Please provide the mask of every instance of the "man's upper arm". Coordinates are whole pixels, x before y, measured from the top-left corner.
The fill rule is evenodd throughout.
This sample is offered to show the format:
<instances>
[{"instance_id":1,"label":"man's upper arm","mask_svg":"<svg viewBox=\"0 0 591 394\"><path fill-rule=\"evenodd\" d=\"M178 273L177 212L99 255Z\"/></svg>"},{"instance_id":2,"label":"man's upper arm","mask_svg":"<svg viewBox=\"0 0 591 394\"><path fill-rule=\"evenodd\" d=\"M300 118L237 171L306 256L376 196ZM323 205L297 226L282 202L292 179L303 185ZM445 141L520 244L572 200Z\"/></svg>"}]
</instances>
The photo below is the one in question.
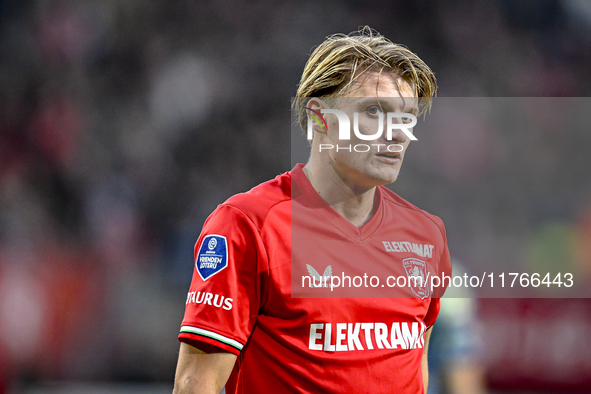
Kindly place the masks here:
<instances>
[{"instance_id":1,"label":"man's upper arm","mask_svg":"<svg viewBox=\"0 0 591 394\"><path fill-rule=\"evenodd\" d=\"M228 352L210 353L206 353L186 343L181 343L175 379L174 389L173 394L190 393L219 394L225 385L233 369L237 356Z\"/></svg>"},{"instance_id":2,"label":"man's upper arm","mask_svg":"<svg viewBox=\"0 0 591 394\"><path fill-rule=\"evenodd\" d=\"M195 256L192 282L186 299L185 312L179 335L181 344L175 379L175 393L213 393L218 394L225 385L231 373L237 357L248 339L255 323L260 306L259 285L260 256L264 256L264 247L252 222L242 211L230 206L222 205L209 217L195 246Z\"/></svg>"},{"instance_id":3,"label":"man's upper arm","mask_svg":"<svg viewBox=\"0 0 591 394\"><path fill-rule=\"evenodd\" d=\"M260 285L259 281L264 253L264 246L251 220L239 210L230 206L222 205L209 217L195 246L193 277L187 296L184 315L179 336L179 340L208 353L224 351L238 355L246 343L254 326L260 307Z\"/></svg>"}]
</instances>

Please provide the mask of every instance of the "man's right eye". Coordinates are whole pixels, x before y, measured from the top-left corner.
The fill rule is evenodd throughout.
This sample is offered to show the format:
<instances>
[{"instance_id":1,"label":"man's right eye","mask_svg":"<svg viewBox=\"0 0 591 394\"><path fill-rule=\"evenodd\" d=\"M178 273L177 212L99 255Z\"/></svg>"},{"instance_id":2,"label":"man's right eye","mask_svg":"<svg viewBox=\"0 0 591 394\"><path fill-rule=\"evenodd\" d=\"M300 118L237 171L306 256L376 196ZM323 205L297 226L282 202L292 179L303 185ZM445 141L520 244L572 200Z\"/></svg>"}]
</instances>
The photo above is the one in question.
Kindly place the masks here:
<instances>
[{"instance_id":1,"label":"man's right eye","mask_svg":"<svg viewBox=\"0 0 591 394\"><path fill-rule=\"evenodd\" d=\"M376 115L380 112L380 108L376 106L372 106L367 109L368 113L370 113L372 115Z\"/></svg>"}]
</instances>

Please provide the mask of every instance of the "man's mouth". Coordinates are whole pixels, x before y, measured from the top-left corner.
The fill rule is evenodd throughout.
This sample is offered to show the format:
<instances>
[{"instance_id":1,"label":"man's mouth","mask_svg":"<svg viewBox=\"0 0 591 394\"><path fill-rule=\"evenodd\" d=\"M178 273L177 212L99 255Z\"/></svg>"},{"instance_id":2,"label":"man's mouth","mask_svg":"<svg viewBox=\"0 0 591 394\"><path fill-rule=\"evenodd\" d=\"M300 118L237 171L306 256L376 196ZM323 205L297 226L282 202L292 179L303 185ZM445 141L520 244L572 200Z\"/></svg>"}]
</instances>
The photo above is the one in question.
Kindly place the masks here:
<instances>
[{"instance_id":1,"label":"man's mouth","mask_svg":"<svg viewBox=\"0 0 591 394\"><path fill-rule=\"evenodd\" d=\"M382 153L378 153L377 156L378 156L390 159L400 159L400 152L384 152Z\"/></svg>"}]
</instances>

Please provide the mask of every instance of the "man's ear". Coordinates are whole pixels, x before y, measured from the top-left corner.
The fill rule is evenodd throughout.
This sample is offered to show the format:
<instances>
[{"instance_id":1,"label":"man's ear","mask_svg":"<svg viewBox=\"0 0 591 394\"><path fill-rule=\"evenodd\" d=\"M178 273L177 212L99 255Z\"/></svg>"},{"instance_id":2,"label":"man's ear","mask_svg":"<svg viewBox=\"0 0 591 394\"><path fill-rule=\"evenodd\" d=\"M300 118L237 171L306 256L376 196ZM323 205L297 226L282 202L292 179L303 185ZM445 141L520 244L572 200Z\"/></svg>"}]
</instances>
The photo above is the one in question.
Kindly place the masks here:
<instances>
[{"instance_id":1,"label":"man's ear","mask_svg":"<svg viewBox=\"0 0 591 394\"><path fill-rule=\"evenodd\" d=\"M323 100L319 98L311 98L308 102L306 106L306 111L309 117L313 119L312 125L312 129L316 132L322 133L326 133L328 126L323 114L321 113L321 109L325 109L329 108Z\"/></svg>"}]
</instances>

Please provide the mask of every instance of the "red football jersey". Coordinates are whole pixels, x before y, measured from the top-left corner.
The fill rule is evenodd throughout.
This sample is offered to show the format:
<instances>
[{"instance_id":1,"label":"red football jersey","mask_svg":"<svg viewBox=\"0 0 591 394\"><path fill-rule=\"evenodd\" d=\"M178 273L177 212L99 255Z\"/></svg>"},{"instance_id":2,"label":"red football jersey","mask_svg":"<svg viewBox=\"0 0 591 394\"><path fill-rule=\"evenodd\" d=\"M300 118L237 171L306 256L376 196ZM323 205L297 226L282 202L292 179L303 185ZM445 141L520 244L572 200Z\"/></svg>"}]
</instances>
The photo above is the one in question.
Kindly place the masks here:
<instances>
[{"instance_id":1,"label":"red football jersey","mask_svg":"<svg viewBox=\"0 0 591 394\"><path fill-rule=\"evenodd\" d=\"M291 171L241 194L234 196L218 207L207 220L195 247L195 267L179 339L206 351L216 348L237 354L237 363L226 387L226 393L423 393L421 366L425 330L433 324L439 311L439 300L428 285L410 285L410 276L451 275L451 267L444 227L440 219L415 207L384 187L378 187L375 201L378 205L373 218L360 228L355 227L325 202L315 191L302 171L303 165L298 165ZM395 280L409 278L408 286L395 287Z\"/></svg>"}]
</instances>

